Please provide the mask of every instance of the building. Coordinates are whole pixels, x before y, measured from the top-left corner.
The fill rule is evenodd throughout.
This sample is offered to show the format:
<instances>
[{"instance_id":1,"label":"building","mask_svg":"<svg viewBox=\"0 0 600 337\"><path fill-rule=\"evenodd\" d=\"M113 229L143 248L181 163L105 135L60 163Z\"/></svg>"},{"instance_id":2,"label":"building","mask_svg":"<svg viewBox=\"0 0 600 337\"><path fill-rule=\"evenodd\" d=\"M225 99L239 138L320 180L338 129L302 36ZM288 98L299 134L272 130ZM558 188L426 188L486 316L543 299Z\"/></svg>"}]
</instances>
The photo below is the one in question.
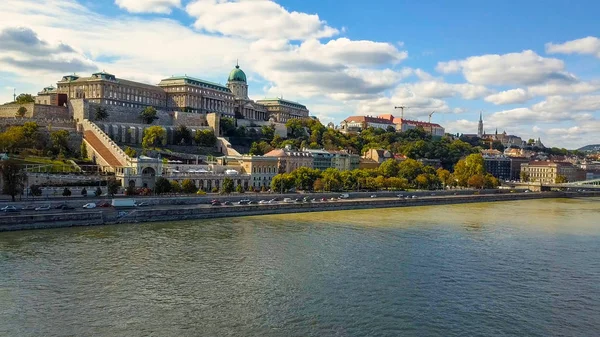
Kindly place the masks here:
<instances>
[{"instance_id":1,"label":"building","mask_svg":"<svg viewBox=\"0 0 600 337\"><path fill-rule=\"evenodd\" d=\"M387 160L388 159L394 159L394 155L388 150L380 149L368 149L361 158L371 160L380 164Z\"/></svg>"},{"instance_id":2,"label":"building","mask_svg":"<svg viewBox=\"0 0 600 337\"><path fill-rule=\"evenodd\" d=\"M482 138L484 134L484 128L482 116L482 112L480 112L480 118L478 124L478 128L477 137Z\"/></svg>"},{"instance_id":3,"label":"building","mask_svg":"<svg viewBox=\"0 0 600 337\"><path fill-rule=\"evenodd\" d=\"M266 157L273 157L277 158L278 162L278 173L290 173L295 170L301 167L306 167L313 168L313 158L311 154L307 152L299 151L291 149L289 146L284 149L275 149L269 152L264 155Z\"/></svg>"},{"instance_id":4,"label":"building","mask_svg":"<svg viewBox=\"0 0 600 337\"><path fill-rule=\"evenodd\" d=\"M245 74L238 64L229 74L227 85L220 84L189 76L174 76L160 80L159 85L153 85L122 79L104 71L95 73L88 77L81 77L75 74L64 76L57 84L57 88L48 87L38 94L37 99L38 104L61 105L67 102L60 99L60 95L64 94L67 100L72 99L85 99L93 103L133 108L141 108L152 106L159 110L190 112L204 114L215 113L240 119L284 123L293 118L309 118L309 110L302 104L280 98L272 99L266 99L255 102L248 97L248 86Z\"/></svg>"},{"instance_id":5,"label":"building","mask_svg":"<svg viewBox=\"0 0 600 337\"><path fill-rule=\"evenodd\" d=\"M311 149L304 148L302 151L310 154L313 158L313 168L323 171L327 169L332 167L332 160L334 155L328 151L320 149Z\"/></svg>"},{"instance_id":6,"label":"building","mask_svg":"<svg viewBox=\"0 0 600 337\"><path fill-rule=\"evenodd\" d=\"M341 150L339 151L328 151L333 155L331 159L331 167L335 168L341 171L346 170L351 170L358 169L360 164L360 156L356 154L352 154L345 150Z\"/></svg>"},{"instance_id":7,"label":"building","mask_svg":"<svg viewBox=\"0 0 600 337\"><path fill-rule=\"evenodd\" d=\"M487 154L482 154L484 161L484 166L486 171L498 179L503 181L511 179L511 162L510 158L503 156L500 151L499 155L495 154L491 155Z\"/></svg>"},{"instance_id":8,"label":"building","mask_svg":"<svg viewBox=\"0 0 600 337\"><path fill-rule=\"evenodd\" d=\"M342 120L340 130L342 133L355 132L360 132L365 129L371 127L386 130L391 127L395 130L396 128L393 122L388 119L381 118L369 116L352 116L347 118L343 122Z\"/></svg>"},{"instance_id":9,"label":"building","mask_svg":"<svg viewBox=\"0 0 600 337\"><path fill-rule=\"evenodd\" d=\"M42 91L38 92L38 95L34 97L35 104L46 105L59 106L63 106L67 103L67 98L66 94L59 94L56 88L52 86L48 86L50 87L45 87Z\"/></svg>"},{"instance_id":10,"label":"building","mask_svg":"<svg viewBox=\"0 0 600 337\"><path fill-rule=\"evenodd\" d=\"M167 95L166 106L167 110L172 110L188 112L206 113L217 112L230 117L234 117L234 104L235 106L234 96L228 87L215 83L188 76L177 76L161 80L158 85Z\"/></svg>"},{"instance_id":11,"label":"building","mask_svg":"<svg viewBox=\"0 0 600 337\"><path fill-rule=\"evenodd\" d=\"M128 107L142 108L148 106L153 106L158 109L165 109L167 106L167 93L161 88L157 86L122 79L118 78L114 75L104 72L93 73L90 77L80 77L74 74L64 76L57 84L57 92L60 94L66 94L68 99L83 98L95 103Z\"/></svg>"},{"instance_id":12,"label":"building","mask_svg":"<svg viewBox=\"0 0 600 337\"><path fill-rule=\"evenodd\" d=\"M278 158L265 156L229 156L225 158L225 165L232 165L241 167L243 173L250 175L250 181L249 185L254 189L261 189L263 186L266 190L270 188L273 177L278 174Z\"/></svg>"},{"instance_id":13,"label":"building","mask_svg":"<svg viewBox=\"0 0 600 337\"><path fill-rule=\"evenodd\" d=\"M507 157L510 159L511 163L511 171L510 180L517 181L521 179L520 175L521 171L521 166L530 162L530 159L525 157Z\"/></svg>"},{"instance_id":14,"label":"building","mask_svg":"<svg viewBox=\"0 0 600 337\"><path fill-rule=\"evenodd\" d=\"M390 120L394 124L395 128L398 132L405 132L412 129L422 128L425 132L435 137L441 137L445 135L445 129L439 124L406 119L394 117L393 115L389 114L379 115L378 118Z\"/></svg>"},{"instance_id":15,"label":"building","mask_svg":"<svg viewBox=\"0 0 600 337\"><path fill-rule=\"evenodd\" d=\"M309 110L303 105L299 103L282 99L284 98L270 98L266 99L257 100L256 103L264 105L269 114L270 118L272 118L274 122L282 123L286 123L289 119L302 119L309 118Z\"/></svg>"},{"instance_id":16,"label":"building","mask_svg":"<svg viewBox=\"0 0 600 337\"><path fill-rule=\"evenodd\" d=\"M252 101L248 96L248 86L245 73L240 68L237 64L236 67L231 71L228 79L227 86L233 95L234 99L234 112L236 119L243 119L265 121L269 120L271 117L266 106Z\"/></svg>"},{"instance_id":17,"label":"building","mask_svg":"<svg viewBox=\"0 0 600 337\"><path fill-rule=\"evenodd\" d=\"M533 161L521 165L521 172L528 177L528 180L532 182L540 182L544 184L553 184L557 182L557 178L560 176L564 177L569 182L580 181L585 180L585 171L582 170L569 163L563 162L537 161Z\"/></svg>"}]
</instances>

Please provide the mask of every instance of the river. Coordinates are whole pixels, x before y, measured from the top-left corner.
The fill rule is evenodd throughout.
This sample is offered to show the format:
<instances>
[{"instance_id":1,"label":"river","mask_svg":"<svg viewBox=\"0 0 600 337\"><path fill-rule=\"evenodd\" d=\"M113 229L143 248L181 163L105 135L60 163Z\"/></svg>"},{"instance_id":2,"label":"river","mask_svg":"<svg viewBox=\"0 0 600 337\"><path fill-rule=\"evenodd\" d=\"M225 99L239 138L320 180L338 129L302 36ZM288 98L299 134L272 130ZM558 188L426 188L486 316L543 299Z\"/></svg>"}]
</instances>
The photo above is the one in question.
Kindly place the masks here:
<instances>
[{"instance_id":1,"label":"river","mask_svg":"<svg viewBox=\"0 0 600 337\"><path fill-rule=\"evenodd\" d=\"M600 199L553 199L390 209L294 214L211 220L26 231L0 233L0 336L593 336L600 332Z\"/></svg>"}]
</instances>

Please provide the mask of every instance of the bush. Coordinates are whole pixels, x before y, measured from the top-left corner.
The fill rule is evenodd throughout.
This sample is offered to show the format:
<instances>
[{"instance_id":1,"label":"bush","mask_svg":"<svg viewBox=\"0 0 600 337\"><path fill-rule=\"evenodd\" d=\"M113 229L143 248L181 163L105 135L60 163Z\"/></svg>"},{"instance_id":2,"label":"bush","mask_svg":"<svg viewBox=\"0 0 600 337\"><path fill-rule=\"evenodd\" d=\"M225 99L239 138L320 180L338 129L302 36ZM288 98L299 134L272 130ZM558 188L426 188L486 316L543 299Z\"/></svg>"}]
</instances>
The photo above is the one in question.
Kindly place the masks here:
<instances>
[{"instance_id":1,"label":"bush","mask_svg":"<svg viewBox=\"0 0 600 337\"><path fill-rule=\"evenodd\" d=\"M81 195L85 197L87 197L87 189L85 188L84 187L81 191Z\"/></svg>"},{"instance_id":2,"label":"bush","mask_svg":"<svg viewBox=\"0 0 600 337\"><path fill-rule=\"evenodd\" d=\"M198 195L206 195L207 193L201 189L200 189L195 193Z\"/></svg>"},{"instance_id":3,"label":"bush","mask_svg":"<svg viewBox=\"0 0 600 337\"><path fill-rule=\"evenodd\" d=\"M152 195L152 190L149 188L141 188L137 190L137 194L141 196L148 196Z\"/></svg>"},{"instance_id":4,"label":"bush","mask_svg":"<svg viewBox=\"0 0 600 337\"><path fill-rule=\"evenodd\" d=\"M236 187L236 192L239 193L244 193L245 191L242 185L241 184Z\"/></svg>"},{"instance_id":5,"label":"bush","mask_svg":"<svg viewBox=\"0 0 600 337\"><path fill-rule=\"evenodd\" d=\"M102 194L103 193L101 188L99 187L97 187L94 193L96 197L97 196L101 196Z\"/></svg>"},{"instance_id":6,"label":"bush","mask_svg":"<svg viewBox=\"0 0 600 337\"><path fill-rule=\"evenodd\" d=\"M161 194L170 192L172 187L171 184L167 179L163 177L160 177L156 179L155 184L155 190L156 194Z\"/></svg>"},{"instance_id":7,"label":"bush","mask_svg":"<svg viewBox=\"0 0 600 337\"><path fill-rule=\"evenodd\" d=\"M125 195L130 196L139 194L138 193L138 191L134 188L136 187L128 186L125 191Z\"/></svg>"},{"instance_id":8,"label":"bush","mask_svg":"<svg viewBox=\"0 0 600 337\"><path fill-rule=\"evenodd\" d=\"M72 193L71 192L68 188L64 188L62 195L66 197L71 196Z\"/></svg>"},{"instance_id":9,"label":"bush","mask_svg":"<svg viewBox=\"0 0 600 337\"><path fill-rule=\"evenodd\" d=\"M213 193L218 193L219 191L219 189L217 187L213 187L211 191Z\"/></svg>"},{"instance_id":10,"label":"bush","mask_svg":"<svg viewBox=\"0 0 600 337\"><path fill-rule=\"evenodd\" d=\"M181 184L181 187L183 192L188 194L192 193L196 193L198 190L198 189L193 180L189 179L185 179Z\"/></svg>"}]
</instances>

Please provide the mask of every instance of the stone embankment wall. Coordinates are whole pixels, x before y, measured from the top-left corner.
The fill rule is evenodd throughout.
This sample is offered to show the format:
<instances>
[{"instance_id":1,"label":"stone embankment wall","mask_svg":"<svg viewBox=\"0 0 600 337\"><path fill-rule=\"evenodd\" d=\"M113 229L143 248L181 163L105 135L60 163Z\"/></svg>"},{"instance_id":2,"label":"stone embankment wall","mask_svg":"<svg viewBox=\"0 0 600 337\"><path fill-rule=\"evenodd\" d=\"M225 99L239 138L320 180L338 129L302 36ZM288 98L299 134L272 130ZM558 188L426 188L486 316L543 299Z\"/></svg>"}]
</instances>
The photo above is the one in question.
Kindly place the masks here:
<instances>
[{"instance_id":1,"label":"stone embankment wall","mask_svg":"<svg viewBox=\"0 0 600 337\"><path fill-rule=\"evenodd\" d=\"M107 224L158 221L172 221L276 214L348 210L363 209L403 207L504 201L526 200L548 198L581 197L600 197L600 193L594 192L573 193L569 192L544 192L542 193L516 193L477 195L470 194L438 196L430 198L404 199L394 199L348 200L333 202L301 203L254 205L227 207L181 207L166 209L155 209L151 207L137 209L123 210L124 215L119 212L91 213L80 212L72 213L58 210L52 214L18 215L9 215L0 217L0 231L45 228L50 228ZM183 198L179 200L171 198L149 198L144 200L154 205L176 204L181 205L189 204L198 205L197 198ZM72 206L81 207L82 202L95 202L108 199L81 198L75 206L73 201L66 202ZM51 203L52 207L65 201ZM212 197L205 197L201 200L209 199Z\"/></svg>"},{"instance_id":2,"label":"stone embankment wall","mask_svg":"<svg viewBox=\"0 0 600 337\"><path fill-rule=\"evenodd\" d=\"M19 104L13 103L14 104L0 105L0 118L14 118L16 115L20 107L25 107L27 110L24 117L33 118L46 119L70 119L69 108L61 106L43 105L32 103Z\"/></svg>"}]
</instances>

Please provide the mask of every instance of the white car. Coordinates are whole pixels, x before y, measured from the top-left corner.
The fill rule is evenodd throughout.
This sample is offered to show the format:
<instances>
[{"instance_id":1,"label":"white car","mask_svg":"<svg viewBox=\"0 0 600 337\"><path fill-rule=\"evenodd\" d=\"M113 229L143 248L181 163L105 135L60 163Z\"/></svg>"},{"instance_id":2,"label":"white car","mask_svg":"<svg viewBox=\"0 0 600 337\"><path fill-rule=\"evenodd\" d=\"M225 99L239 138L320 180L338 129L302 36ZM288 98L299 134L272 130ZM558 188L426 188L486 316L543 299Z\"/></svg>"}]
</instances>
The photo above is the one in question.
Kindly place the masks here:
<instances>
[{"instance_id":1,"label":"white car","mask_svg":"<svg viewBox=\"0 0 600 337\"><path fill-rule=\"evenodd\" d=\"M369 197L373 198L377 198L377 195L374 194Z\"/></svg>"},{"instance_id":2,"label":"white car","mask_svg":"<svg viewBox=\"0 0 600 337\"><path fill-rule=\"evenodd\" d=\"M87 203L83 205L83 208L86 209L91 209L96 208L96 204L94 203Z\"/></svg>"},{"instance_id":3,"label":"white car","mask_svg":"<svg viewBox=\"0 0 600 337\"><path fill-rule=\"evenodd\" d=\"M37 207L36 206L35 211L43 211L50 210L50 205L44 205L42 206Z\"/></svg>"}]
</instances>

